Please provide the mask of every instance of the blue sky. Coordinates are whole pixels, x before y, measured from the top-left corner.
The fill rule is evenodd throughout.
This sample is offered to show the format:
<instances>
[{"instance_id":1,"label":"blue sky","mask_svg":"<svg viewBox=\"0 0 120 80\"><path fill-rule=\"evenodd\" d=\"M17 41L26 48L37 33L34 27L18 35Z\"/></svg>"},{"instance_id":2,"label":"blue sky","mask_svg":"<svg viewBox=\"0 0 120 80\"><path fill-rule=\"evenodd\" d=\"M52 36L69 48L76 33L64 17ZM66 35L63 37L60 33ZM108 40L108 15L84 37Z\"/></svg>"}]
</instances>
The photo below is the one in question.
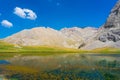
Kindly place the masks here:
<instances>
[{"instance_id":1,"label":"blue sky","mask_svg":"<svg viewBox=\"0 0 120 80\"><path fill-rule=\"evenodd\" d=\"M71 27L75 26L82 27L90 26L97 27L97 28L103 24L106 20L112 8L115 4L118 1L116 0L0 0L0 38L4 38L11 35L24 29L29 29L34 27L43 26L50 27L59 30L62 28L67 27Z\"/></svg>"}]
</instances>

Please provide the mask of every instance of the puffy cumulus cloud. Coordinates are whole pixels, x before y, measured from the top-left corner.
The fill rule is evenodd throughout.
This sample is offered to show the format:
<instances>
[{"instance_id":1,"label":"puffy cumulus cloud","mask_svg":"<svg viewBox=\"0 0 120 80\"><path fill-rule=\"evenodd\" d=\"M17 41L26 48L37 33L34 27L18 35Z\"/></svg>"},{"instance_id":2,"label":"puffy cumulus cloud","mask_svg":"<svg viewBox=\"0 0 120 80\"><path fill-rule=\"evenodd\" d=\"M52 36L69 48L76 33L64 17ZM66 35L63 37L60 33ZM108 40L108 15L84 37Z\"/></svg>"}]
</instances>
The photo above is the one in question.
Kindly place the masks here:
<instances>
[{"instance_id":1,"label":"puffy cumulus cloud","mask_svg":"<svg viewBox=\"0 0 120 80\"><path fill-rule=\"evenodd\" d=\"M13 24L7 20L3 20L1 23L2 26L9 28L13 26Z\"/></svg>"},{"instance_id":2,"label":"puffy cumulus cloud","mask_svg":"<svg viewBox=\"0 0 120 80\"><path fill-rule=\"evenodd\" d=\"M14 10L14 14L15 14L20 17L26 19L35 20L37 17L36 13L29 9L23 8L23 9L19 7L16 7Z\"/></svg>"},{"instance_id":3,"label":"puffy cumulus cloud","mask_svg":"<svg viewBox=\"0 0 120 80\"><path fill-rule=\"evenodd\" d=\"M18 7L17 6L14 10L14 14L15 14L20 17L23 18L27 17L26 16L26 15L23 9L22 9Z\"/></svg>"}]
</instances>

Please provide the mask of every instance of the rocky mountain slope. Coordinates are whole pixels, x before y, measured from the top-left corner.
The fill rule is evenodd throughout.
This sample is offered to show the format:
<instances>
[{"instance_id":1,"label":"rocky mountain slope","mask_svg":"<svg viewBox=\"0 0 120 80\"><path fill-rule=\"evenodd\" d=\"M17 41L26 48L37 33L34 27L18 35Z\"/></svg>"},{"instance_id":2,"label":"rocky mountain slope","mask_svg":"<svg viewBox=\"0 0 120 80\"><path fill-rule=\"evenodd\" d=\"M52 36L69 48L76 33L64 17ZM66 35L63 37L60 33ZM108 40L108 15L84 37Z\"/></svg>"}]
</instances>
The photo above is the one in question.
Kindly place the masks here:
<instances>
[{"instance_id":1,"label":"rocky mountain slope","mask_svg":"<svg viewBox=\"0 0 120 80\"><path fill-rule=\"evenodd\" d=\"M120 48L120 0L119 0L116 5L115 5L111 11L109 16L106 22L103 26L99 28L97 33L95 37L91 40L89 40L87 41L87 45L82 48L85 49L92 49L106 47L113 47Z\"/></svg>"},{"instance_id":2,"label":"rocky mountain slope","mask_svg":"<svg viewBox=\"0 0 120 80\"><path fill-rule=\"evenodd\" d=\"M27 30L24 30L13 35L4 39L4 41L15 44L26 46L38 46L42 45L53 46L61 47L72 48L77 48L84 43L84 41L88 39L89 37L94 35L96 33L97 29L89 28L83 28L85 29L75 27L71 28L65 28L59 31L55 30L51 28L38 27L36 28L31 29ZM85 33L86 32L88 33Z\"/></svg>"},{"instance_id":3,"label":"rocky mountain slope","mask_svg":"<svg viewBox=\"0 0 120 80\"><path fill-rule=\"evenodd\" d=\"M115 42L120 41L120 0L119 0L115 6L112 10L106 22L102 28L101 27L100 34L98 35L98 39L103 42L110 41L114 41Z\"/></svg>"}]
</instances>

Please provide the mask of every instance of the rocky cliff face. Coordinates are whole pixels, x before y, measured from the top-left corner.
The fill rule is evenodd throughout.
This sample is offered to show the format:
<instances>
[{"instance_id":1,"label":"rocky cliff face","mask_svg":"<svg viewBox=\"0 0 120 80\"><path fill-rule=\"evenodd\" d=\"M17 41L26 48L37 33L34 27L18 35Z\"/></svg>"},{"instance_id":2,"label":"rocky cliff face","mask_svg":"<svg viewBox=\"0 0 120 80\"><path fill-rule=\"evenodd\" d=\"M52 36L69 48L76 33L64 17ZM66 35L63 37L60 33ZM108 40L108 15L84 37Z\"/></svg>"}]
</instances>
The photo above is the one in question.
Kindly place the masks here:
<instances>
[{"instance_id":1,"label":"rocky cliff face","mask_svg":"<svg viewBox=\"0 0 120 80\"><path fill-rule=\"evenodd\" d=\"M93 49L105 47L113 47L120 48L120 0L119 0L116 5L115 5L111 11L109 16L107 20L103 26L99 28L97 34L95 34L95 35L92 39L87 41L86 43L87 45L81 48L84 49Z\"/></svg>"},{"instance_id":2,"label":"rocky cliff face","mask_svg":"<svg viewBox=\"0 0 120 80\"><path fill-rule=\"evenodd\" d=\"M106 22L103 27L99 29L99 33L101 34L98 34L98 39L103 42L110 41L111 41L115 42L120 41L120 0L119 0L113 9L112 9L110 14Z\"/></svg>"}]
</instances>

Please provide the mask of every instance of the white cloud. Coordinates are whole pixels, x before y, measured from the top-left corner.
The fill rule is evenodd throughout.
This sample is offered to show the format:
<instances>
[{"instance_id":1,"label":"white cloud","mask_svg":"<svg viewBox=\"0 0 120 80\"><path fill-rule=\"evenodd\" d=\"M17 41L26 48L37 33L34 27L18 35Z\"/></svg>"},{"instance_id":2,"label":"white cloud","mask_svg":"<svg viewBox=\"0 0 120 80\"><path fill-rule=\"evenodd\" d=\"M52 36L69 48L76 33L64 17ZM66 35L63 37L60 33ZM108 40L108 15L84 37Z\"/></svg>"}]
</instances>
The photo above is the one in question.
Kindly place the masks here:
<instances>
[{"instance_id":1,"label":"white cloud","mask_svg":"<svg viewBox=\"0 0 120 80\"><path fill-rule=\"evenodd\" d=\"M18 7L17 6L14 10L14 14L18 15L20 17L25 18L26 16L25 12L23 11L24 10Z\"/></svg>"},{"instance_id":2,"label":"white cloud","mask_svg":"<svg viewBox=\"0 0 120 80\"><path fill-rule=\"evenodd\" d=\"M13 24L7 20L3 20L1 23L2 26L9 28L13 26Z\"/></svg>"},{"instance_id":3,"label":"white cloud","mask_svg":"<svg viewBox=\"0 0 120 80\"><path fill-rule=\"evenodd\" d=\"M16 7L14 10L14 14L15 14L20 17L26 19L35 20L37 17L36 13L29 9L27 9L23 8L23 9L19 7Z\"/></svg>"}]
</instances>

